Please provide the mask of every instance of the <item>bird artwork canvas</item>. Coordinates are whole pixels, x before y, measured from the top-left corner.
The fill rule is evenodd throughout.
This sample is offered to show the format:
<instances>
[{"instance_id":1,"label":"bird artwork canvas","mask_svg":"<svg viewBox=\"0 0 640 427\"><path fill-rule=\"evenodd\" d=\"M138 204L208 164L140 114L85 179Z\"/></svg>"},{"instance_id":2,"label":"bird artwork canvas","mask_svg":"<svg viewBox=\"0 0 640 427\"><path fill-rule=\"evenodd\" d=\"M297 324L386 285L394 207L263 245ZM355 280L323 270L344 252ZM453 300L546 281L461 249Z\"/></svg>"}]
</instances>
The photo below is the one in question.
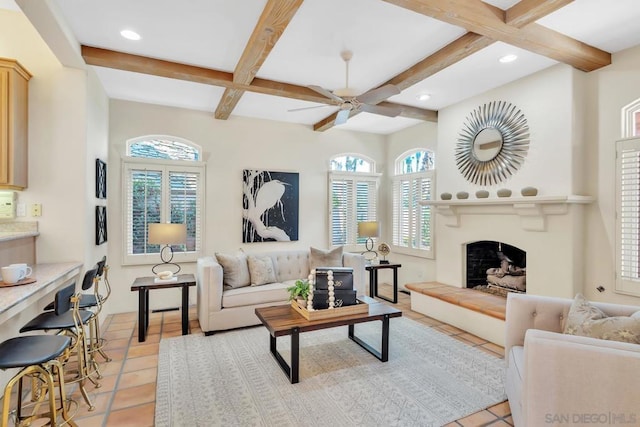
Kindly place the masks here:
<instances>
[{"instance_id":1,"label":"bird artwork canvas","mask_svg":"<svg viewBox=\"0 0 640 427\"><path fill-rule=\"evenodd\" d=\"M248 170L243 170L243 243L274 241L298 241L299 192L299 173L257 170Z\"/></svg>"}]
</instances>

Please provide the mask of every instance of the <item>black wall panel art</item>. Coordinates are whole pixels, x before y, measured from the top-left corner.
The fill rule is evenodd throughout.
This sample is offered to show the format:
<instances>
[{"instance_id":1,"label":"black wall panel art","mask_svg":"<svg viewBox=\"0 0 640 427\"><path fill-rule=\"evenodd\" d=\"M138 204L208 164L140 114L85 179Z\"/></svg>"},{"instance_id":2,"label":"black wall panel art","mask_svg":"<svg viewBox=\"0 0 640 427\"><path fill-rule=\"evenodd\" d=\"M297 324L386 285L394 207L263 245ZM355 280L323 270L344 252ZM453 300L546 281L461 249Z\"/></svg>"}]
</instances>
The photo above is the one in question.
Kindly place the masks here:
<instances>
[{"instance_id":1,"label":"black wall panel art","mask_svg":"<svg viewBox=\"0 0 640 427\"><path fill-rule=\"evenodd\" d=\"M95 190L95 194L96 198L101 199L106 199L107 195L107 175L106 163L100 160L101 159L96 159L96 170L95 183L96 187Z\"/></svg>"},{"instance_id":2,"label":"black wall panel art","mask_svg":"<svg viewBox=\"0 0 640 427\"><path fill-rule=\"evenodd\" d=\"M243 170L243 243L274 241L298 241L299 191L299 173L256 170Z\"/></svg>"},{"instance_id":3,"label":"black wall panel art","mask_svg":"<svg viewBox=\"0 0 640 427\"><path fill-rule=\"evenodd\" d=\"M96 206L96 210L95 214L96 220L96 230L95 228L96 245L101 245L107 241L107 212L105 206Z\"/></svg>"}]
</instances>

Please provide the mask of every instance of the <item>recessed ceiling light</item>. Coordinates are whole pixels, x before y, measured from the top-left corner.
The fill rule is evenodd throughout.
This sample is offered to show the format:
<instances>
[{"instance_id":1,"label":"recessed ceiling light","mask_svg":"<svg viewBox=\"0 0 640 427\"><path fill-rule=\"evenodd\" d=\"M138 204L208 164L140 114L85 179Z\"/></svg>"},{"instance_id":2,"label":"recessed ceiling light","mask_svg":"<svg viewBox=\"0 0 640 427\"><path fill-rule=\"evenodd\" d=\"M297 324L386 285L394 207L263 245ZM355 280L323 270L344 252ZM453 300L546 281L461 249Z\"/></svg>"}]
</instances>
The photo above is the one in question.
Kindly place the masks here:
<instances>
[{"instance_id":1,"label":"recessed ceiling light","mask_svg":"<svg viewBox=\"0 0 640 427\"><path fill-rule=\"evenodd\" d=\"M431 98L431 95L427 93L421 93L416 96L417 100L421 101L425 101Z\"/></svg>"},{"instance_id":2,"label":"recessed ceiling light","mask_svg":"<svg viewBox=\"0 0 640 427\"><path fill-rule=\"evenodd\" d=\"M120 33L122 37L126 38L127 39L136 41L141 39L141 37L137 32L130 30L122 30Z\"/></svg>"},{"instance_id":3,"label":"recessed ceiling light","mask_svg":"<svg viewBox=\"0 0 640 427\"><path fill-rule=\"evenodd\" d=\"M518 58L517 55L513 54L509 54L504 56L499 59L499 62L504 63L509 63L514 61Z\"/></svg>"}]
</instances>

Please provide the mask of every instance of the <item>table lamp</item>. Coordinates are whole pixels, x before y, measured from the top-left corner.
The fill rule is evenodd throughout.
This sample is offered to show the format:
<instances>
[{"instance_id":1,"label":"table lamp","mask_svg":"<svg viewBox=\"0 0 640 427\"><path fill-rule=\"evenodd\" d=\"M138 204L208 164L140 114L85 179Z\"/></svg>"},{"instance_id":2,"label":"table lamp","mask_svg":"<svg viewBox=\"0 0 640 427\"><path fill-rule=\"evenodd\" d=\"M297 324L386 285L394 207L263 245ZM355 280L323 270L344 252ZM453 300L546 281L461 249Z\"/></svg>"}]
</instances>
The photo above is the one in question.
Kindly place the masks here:
<instances>
[{"instance_id":1,"label":"table lamp","mask_svg":"<svg viewBox=\"0 0 640 427\"><path fill-rule=\"evenodd\" d=\"M367 237L365 245L366 251L362 252L366 259L368 254L373 254L373 257L369 259L374 259L378 257L377 252L373 251L374 242L373 237L379 237L379 229L377 221L366 221L358 223L358 237Z\"/></svg>"},{"instance_id":2,"label":"table lamp","mask_svg":"<svg viewBox=\"0 0 640 427\"><path fill-rule=\"evenodd\" d=\"M163 245L160 251L160 257L163 262L153 266L152 272L157 275L158 271L166 271L168 266L173 266L178 269L172 274L177 274L181 269L179 265L172 262L173 256L173 250L171 245L186 243L186 224L159 223L151 223L148 228L148 244L158 244Z\"/></svg>"}]
</instances>

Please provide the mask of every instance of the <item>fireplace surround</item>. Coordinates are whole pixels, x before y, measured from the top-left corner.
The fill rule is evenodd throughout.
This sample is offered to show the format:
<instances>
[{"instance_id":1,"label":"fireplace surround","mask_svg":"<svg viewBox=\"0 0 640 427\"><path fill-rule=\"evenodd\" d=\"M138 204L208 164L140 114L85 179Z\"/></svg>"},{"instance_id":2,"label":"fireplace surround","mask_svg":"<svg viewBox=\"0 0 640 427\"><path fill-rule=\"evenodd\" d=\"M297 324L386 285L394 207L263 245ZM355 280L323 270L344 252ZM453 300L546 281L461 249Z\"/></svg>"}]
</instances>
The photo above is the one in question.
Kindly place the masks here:
<instances>
[{"instance_id":1,"label":"fireplace surround","mask_svg":"<svg viewBox=\"0 0 640 427\"><path fill-rule=\"evenodd\" d=\"M433 206L436 213L435 263L436 267L435 282L461 288L466 287L466 249L468 244L480 241L505 242L526 252L526 294L571 298L583 289L584 273L584 227L585 207L594 200L586 196L532 196L526 197L476 200L426 201L420 203ZM412 309L472 333L500 345L504 344L504 322L426 295L411 294Z\"/></svg>"}]
</instances>

